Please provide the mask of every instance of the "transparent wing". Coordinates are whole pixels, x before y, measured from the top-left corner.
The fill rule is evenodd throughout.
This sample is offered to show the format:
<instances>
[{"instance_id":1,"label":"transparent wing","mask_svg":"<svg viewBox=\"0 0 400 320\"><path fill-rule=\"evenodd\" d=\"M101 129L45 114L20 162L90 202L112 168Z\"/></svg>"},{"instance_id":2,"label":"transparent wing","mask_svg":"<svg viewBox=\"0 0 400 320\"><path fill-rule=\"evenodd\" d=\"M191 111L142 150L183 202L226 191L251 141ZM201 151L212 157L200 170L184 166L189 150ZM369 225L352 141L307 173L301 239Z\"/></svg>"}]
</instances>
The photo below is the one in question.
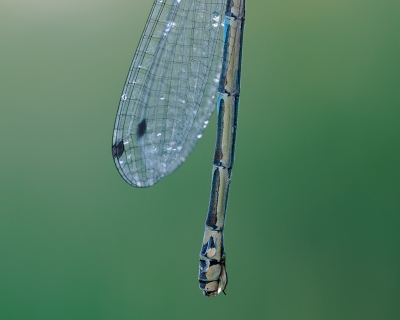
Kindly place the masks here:
<instances>
[{"instance_id":1,"label":"transparent wing","mask_svg":"<svg viewBox=\"0 0 400 320\"><path fill-rule=\"evenodd\" d=\"M113 156L117 167L122 177L130 184L140 187L151 186L163 177L177 169L193 149L207 124L216 104L218 85L222 66L223 48L223 23L227 0L157 0L154 4L133 60L123 91L116 118L113 136Z\"/></svg>"}]
</instances>

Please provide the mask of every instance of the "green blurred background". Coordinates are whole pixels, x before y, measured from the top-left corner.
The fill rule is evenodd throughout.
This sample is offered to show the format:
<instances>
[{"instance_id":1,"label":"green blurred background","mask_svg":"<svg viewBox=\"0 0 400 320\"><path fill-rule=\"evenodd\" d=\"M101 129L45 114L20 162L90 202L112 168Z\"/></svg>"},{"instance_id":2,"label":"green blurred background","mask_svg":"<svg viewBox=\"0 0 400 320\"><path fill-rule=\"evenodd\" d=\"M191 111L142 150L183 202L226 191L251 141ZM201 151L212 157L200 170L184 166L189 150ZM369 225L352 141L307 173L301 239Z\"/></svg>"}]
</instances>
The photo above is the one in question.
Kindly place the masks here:
<instances>
[{"instance_id":1,"label":"green blurred background","mask_svg":"<svg viewBox=\"0 0 400 320\"><path fill-rule=\"evenodd\" d=\"M227 217L226 243L229 283L226 296L205 298L197 287L198 259L210 189L211 165L215 140L215 117L194 152L178 171L150 189L136 189L126 184L115 169L110 150L114 118L127 72L153 1L117 0L0 0L0 178L0 318L5 319L278 319L400 319L400 38L400 1L363 0L315 1L249 0L247 6L237 150Z\"/></svg>"}]
</instances>

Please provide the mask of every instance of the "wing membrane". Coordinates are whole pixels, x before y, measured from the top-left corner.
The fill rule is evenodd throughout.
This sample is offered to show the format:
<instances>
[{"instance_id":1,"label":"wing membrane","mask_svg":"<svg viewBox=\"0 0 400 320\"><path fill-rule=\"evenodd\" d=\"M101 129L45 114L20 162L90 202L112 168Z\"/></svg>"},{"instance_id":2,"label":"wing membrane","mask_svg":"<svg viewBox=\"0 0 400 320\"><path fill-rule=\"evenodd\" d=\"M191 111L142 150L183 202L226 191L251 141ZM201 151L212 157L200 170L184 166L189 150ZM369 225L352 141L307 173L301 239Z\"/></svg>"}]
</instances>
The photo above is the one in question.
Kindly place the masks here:
<instances>
[{"instance_id":1,"label":"wing membrane","mask_svg":"<svg viewBox=\"0 0 400 320\"><path fill-rule=\"evenodd\" d=\"M217 100L217 92L223 53L223 25L226 0L157 0L154 4L128 74L121 98L116 118L113 137L113 154L116 166L124 179L133 186L144 187L151 186L164 176L176 170L194 148L212 113Z\"/></svg>"}]
</instances>

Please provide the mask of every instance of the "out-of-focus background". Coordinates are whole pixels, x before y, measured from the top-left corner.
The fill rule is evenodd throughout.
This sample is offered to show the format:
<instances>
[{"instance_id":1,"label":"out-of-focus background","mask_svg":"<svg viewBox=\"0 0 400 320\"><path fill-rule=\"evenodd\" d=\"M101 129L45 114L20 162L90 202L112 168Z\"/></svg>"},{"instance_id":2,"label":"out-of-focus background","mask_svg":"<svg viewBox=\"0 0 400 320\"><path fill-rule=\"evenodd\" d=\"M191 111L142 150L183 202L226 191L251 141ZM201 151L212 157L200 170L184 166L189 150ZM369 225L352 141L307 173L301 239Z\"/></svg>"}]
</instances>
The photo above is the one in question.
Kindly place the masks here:
<instances>
[{"instance_id":1,"label":"out-of-focus background","mask_svg":"<svg viewBox=\"0 0 400 320\"><path fill-rule=\"evenodd\" d=\"M400 319L400 37L400 2L396 0L282 1L249 0L247 5L237 150L228 209L225 235L229 281L226 295L212 299L203 297L197 283L198 259L210 191L211 165L215 140L215 116L195 150L180 169L151 188L137 189L126 184L115 169L110 150L114 119L127 72L153 1L117 0L0 0L0 287L0 318L5 319L97 319L272 319L315 320L328 319Z\"/></svg>"}]
</instances>

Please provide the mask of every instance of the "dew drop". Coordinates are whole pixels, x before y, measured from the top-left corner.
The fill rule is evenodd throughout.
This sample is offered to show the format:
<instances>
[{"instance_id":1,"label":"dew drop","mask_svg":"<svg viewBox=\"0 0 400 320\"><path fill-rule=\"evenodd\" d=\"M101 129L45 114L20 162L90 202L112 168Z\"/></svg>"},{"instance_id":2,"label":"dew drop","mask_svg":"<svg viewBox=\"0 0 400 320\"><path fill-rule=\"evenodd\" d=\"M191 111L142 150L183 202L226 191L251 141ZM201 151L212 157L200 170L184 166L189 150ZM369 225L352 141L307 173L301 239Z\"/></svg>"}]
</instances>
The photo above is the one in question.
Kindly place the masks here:
<instances>
[{"instance_id":1,"label":"dew drop","mask_svg":"<svg viewBox=\"0 0 400 320\"><path fill-rule=\"evenodd\" d=\"M221 17L220 13L215 11L212 14L212 26L214 27L218 27Z\"/></svg>"}]
</instances>

